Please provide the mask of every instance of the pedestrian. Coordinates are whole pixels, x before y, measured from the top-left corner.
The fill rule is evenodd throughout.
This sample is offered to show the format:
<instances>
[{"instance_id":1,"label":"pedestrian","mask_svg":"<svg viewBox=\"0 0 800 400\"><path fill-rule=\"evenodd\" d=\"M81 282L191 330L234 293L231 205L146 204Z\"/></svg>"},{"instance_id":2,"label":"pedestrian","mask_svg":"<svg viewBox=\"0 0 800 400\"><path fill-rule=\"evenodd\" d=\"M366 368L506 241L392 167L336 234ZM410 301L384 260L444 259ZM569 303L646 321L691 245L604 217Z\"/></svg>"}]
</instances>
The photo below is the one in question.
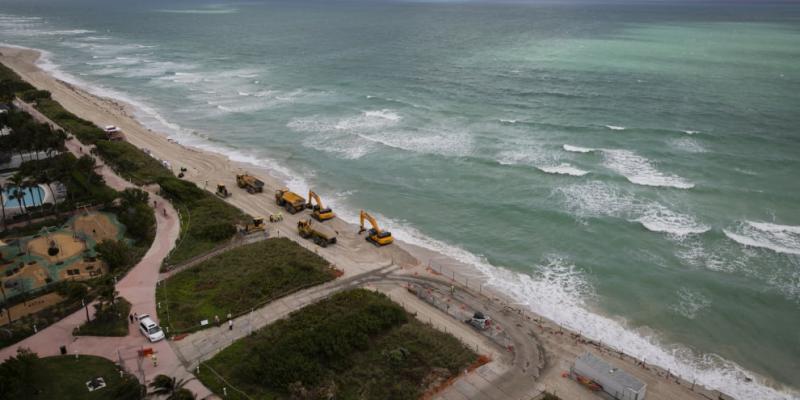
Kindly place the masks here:
<instances>
[{"instance_id":1,"label":"pedestrian","mask_svg":"<svg viewBox=\"0 0 800 400\"><path fill-rule=\"evenodd\" d=\"M134 312L133 315L134 320L138 320L138 316L136 312Z\"/></svg>"},{"instance_id":2,"label":"pedestrian","mask_svg":"<svg viewBox=\"0 0 800 400\"><path fill-rule=\"evenodd\" d=\"M218 326L220 326L220 319L218 315L216 315L214 316L215 324Z\"/></svg>"},{"instance_id":3,"label":"pedestrian","mask_svg":"<svg viewBox=\"0 0 800 400\"><path fill-rule=\"evenodd\" d=\"M154 200L154 208L157 208L157 202L158 201Z\"/></svg>"},{"instance_id":4,"label":"pedestrian","mask_svg":"<svg viewBox=\"0 0 800 400\"><path fill-rule=\"evenodd\" d=\"M165 217L167 216L166 208L164 208L163 211L164 218Z\"/></svg>"},{"instance_id":5,"label":"pedestrian","mask_svg":"<svg viewBox=\"0 0 800 400\"><path fill-rule=\"evenodd\" d=\"M232 331L233 327L233 321L229 319L228 321L229 331Z\"/></svg>"},{"instance_id":6,"label":"pedestrian","mask_svg":"<svg viewBox=\"0 0 800 400\"><path fill-rule=\"evenodd\" d=\"M133 314L129 314L129 318L131 325L134 321L134 317Z\"/></svg>"},{"instance_id":7,"label":"pedestrian","mask_svg":"<svg viewBox=\"0 0 800 400\"><path fill-rule=\"evenodd\" d=\"M152 356L153 366L156 367L158 366L158 360L156 355L154 353Z\"/></svg>"}]
</instances>

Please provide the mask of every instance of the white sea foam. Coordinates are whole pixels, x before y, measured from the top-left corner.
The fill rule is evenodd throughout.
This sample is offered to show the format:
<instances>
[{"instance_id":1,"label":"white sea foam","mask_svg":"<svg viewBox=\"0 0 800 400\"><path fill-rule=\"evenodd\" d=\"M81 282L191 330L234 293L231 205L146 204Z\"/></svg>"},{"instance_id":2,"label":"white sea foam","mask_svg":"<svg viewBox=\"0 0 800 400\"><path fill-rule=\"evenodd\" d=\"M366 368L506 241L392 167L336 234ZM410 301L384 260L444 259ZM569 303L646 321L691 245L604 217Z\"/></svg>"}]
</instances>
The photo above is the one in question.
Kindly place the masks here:
<instances>
[{"instance_id":1,"label":"white sea foam","mask_svg":"<svg viewBox=\"0 0 800 400\"><path fill-rule=\"evenodd\" d=\"M707 149L695 139L686 137L675 139L670 141L671 145L677 149L690 153L706 153Z\"/></svg>"},{"instance_id":2,"label":"white sea foam","mask_svg":"<svg viewBox=\"0 0 800 400\"><path fill-rule=\"evenodd\" d=\"M607 125L605 125L606 128L612 130L619 131L624 130L627 128L623 126Z\"/></svg>"},{"instance_id":3,"label":"white sea foam","mask_svg":"<svg viewBox=\"0 0 800 400\"><path fill-rule=\"evenodd\" d=\"M626 177L630 182L641 185L663 187L670 187L682 189L689 189L695 186L694 184L678 176L665 174L657 170L649 160L629 150L617 150L607 149L603 151L606 167Z\"/></svg>"},{"instance_id":4,"label":"white sea foam","mask_svg":"<svg viewBox=\"0 0 800 400\"><path fill-rule=\"evenodd\" d=\"M587 153L592 152L597 150L595 149L576 146L565 144L562 146L564 150L570 152L583 153Z\"/></svg>"},{"instance_id":5,"label":"white sea foam","mask_svg":"<svg viewBox=\"0 0 800 400\"><path fill-rule=\"evenodd\" d=\"M518 121L515 119L499 119L499 122L507 124L516 124Z\"/></svg>"},{"instance_id":6,"label":"white sea foam","mask_svg":"<svg viewBox=\"0 0 800 400\"><path fill-rule=\"evenodd\" d=\"M198 14L202 15L207 14L207 15L224 14L231 14L238 13L239 9L235 8L210 8L198 9L165 9L155 10L156 12L178 14Z\"/></svg>"},{"instance_id":7,"label":"white sea foam","mask_svg":"<svg viewBox=\"0 0 800 400\"><path fill-rule=\"evenodd\" d=\"M712 228L699 222L692 216L675 212L658 203L651 203L641 207L643 215L633 220L640 223L647 229L654 232L660 232L679 237L707 232Z\"/></svg>"},{"instance_id":8,"label":"white sea foam","mask_svg":"<svg viewBox=\"0 0 800 400\"><path fill-rule=\"evenodd\" d=\"M648 363L660 365L688 378L695 377L699 383L747 398L770 399L785 399L785 395L755 381L745 381L741 377L749 374L737 365L710 355L697 358L673 349L667 350L657 339L626 328L624 323L589 312L585 302L593 297L592 287L584 273L561 257L549 256L542 265L535 266L533 275L520 274L490 265L485 259L454 246L428 238L412 227L385 218L381 218L398 239L436 251L477 267L486 277L490 286L522 301L523 305L576 331L580 331L588 337L625 350L628 354L647 359ZM196 136L186 135L199 147L226 154L233 159L265 166L286 176L303 176L256 155L243 153L237 150L227 149L208 143L203 144ZM289 182L289 186L294 190L301 190L308 185L300 179ZM107 96L114 93L105 89L83 86L93 93ZM345 215L344 207L337 205L337 210L346 220L355 221L355 212ZM625 202L626 195L607 195L610 200ZM165 120L155 113L164 124L180 130L180 127ZM599 198L597 192L588 198ZM60 77L69 77L63 73Z\"/></svg>"},{"instance_id":9,"label":"white sea foam","mask_svg":"<svg viewBox=\"0 0 800 400\"><path fill-rule=\"evenodd\" d=\"M694 130L683 130L683 132L689 135L692 135L700 133L700 131Z\"/></svg>"},{"instance_id":10,"label":"white sea foam","mask_svg":"<svg viewBox=\"0 0 800 400\"><path fill-rule=\"evenodd\" d=\"M670 308L677 313L689 319L695 319L699 312L707 308L711 305L711 301L709 298L699 291L686 288L681 288L677 291L678 299L678 303L671 306Z\"/></svg>"},{"instance_id":11,"label":"white sea foam","mask_svg":"<svg viewBox=\"0 0 800 400\"><path fill-rule=\"evenodd\" d=\"M565 198L565 207L579 218L606 216L620 218L639 223L645 228L654 232L663 233L680 238L709 231L710 227L697 221L694 217L674 211L658 202L639 201L632 195L616 188L604 182L597 180L560 187L554 190Z\"/></svg>"},{"instance_id":12,"label":"white sea foam","mask_svg":"<svg viewBox=\"0 0 800 400\"><path fill-rule=\"evenodd\" d=\"M800 255L800 226L781 225L772 223L745 221L733 229L723 229L724 235L742 245L768 249L779 253L795 255Z\"/></svg>"},{"instance_id":13,"label":"white sea foam","mask_svg":"<svg viewBox=\"0 0 800 400\"><path fill-rule=\"evenodd\" d=\"M575 176L584 176L589 172L573 166L568 163L562 163L554 166L544 166L536 167L541 171L552 174L561 174Z\"/></svg>"},{"instance_id":14,"label":"white sea foam","mask_svg":"<svg viewBox=\"0 0 800 400\"><path fill-rule=\"evenodd\" d=\"M554 190L565 198L565 204L568 210L579 217L590 217L607 216L624 217L630 215L636 211L637 203L633 196L622 192L606 183L596 180L583 183L559 187Z\"/></svg>"}]
</instances>

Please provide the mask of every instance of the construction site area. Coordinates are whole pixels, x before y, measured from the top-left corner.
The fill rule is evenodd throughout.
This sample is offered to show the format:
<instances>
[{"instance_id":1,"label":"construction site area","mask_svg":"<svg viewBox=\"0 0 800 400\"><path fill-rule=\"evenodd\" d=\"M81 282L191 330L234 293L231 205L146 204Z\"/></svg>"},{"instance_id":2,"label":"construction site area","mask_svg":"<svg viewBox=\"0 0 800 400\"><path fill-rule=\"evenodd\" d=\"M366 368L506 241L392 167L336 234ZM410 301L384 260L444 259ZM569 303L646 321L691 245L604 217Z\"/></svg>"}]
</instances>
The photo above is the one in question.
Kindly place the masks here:
<instances>
[{"instance_id":1,"label":"construction site area","mask_svg":"<svg viewBox=\"0 0 800 400\"><path fill-rule=\"evenodd\" d=\"M107 266L98 259L95 249L96 245L104 240L122 240L125 227L119 222L114 214L104 212L86 211L70 218L64 225L45 227L34 235L7 239L0 243L0 280L5 297L9 299L21 294L34 291L53 283L66 280L87 280L101 275L107 272Z\"/></svg>"}]
</instances>

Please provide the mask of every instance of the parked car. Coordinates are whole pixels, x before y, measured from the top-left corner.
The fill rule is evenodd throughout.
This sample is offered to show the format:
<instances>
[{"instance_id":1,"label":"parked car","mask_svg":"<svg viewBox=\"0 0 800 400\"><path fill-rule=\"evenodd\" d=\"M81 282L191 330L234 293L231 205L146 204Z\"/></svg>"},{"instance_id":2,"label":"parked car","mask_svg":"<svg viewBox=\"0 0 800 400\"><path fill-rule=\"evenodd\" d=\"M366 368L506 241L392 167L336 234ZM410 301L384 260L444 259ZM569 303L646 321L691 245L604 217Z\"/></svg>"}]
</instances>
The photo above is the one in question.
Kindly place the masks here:
<instances>
[{"instance_id":1,"label":"parked car","mask_svg":"<svg viewBox=\"0 0 800 400\"><path fill-rule=\"evenodd\" d=\"M165 338L165 335L161 328L156 324L148 314L144 314L138 317L139 327L142 334L151 342L156 342Z\"/></svg>"}]
</instances>

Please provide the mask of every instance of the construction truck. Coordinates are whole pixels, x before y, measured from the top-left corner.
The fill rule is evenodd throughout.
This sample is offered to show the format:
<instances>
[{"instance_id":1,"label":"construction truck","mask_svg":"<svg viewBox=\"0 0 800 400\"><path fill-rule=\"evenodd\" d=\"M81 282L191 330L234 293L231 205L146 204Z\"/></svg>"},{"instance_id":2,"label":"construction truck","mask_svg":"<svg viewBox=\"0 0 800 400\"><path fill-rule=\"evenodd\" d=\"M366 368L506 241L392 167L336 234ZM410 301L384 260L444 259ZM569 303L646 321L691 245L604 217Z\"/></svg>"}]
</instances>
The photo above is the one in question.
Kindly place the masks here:
<instances>
[{"instance_id":1,"label":"construction truck","mask_svg":"<svg viewBox=\"0 0 800 400\"><path fill-rule=\"evenodd\" d=\"M241 233L248 234L265 231L266 227L264 220L264 218L260 217L253 218L251 223L247 223L243 226L239 226L239 230Z\"/></svg>"},{"instance_id":2,"label":"construction truck","mask_svg":"<svg viewBox=\"0 0 800 400\"><path fill-rule=\"evenodd\" d=\"M335 244L337 240L337 232L331 228L320 223L317 223L310 219L301 219L298 223L298 232L301 237L311 240L318 245L322 247L326 247L330 244Z\"/></svg>"},{"instance_id":3,"label":"construction truck","mask_svg":"<svg viewBox=\"0 0 800 400\"><path fill-rule=\"evenodd\" d=\"M222 198L226 198L232 195L231 194L230 192L229 192L224 184L218 184L216 190L215 194L220 197Z\"/></svg>"},{"instance_id":4,"label":"construction truck","mask_svg":"<svg viewBox=\"0 0 800 400\"><path fill-rule=\"evenodd\" d=\"M331 219L335 218L335 213L328 207L324 207L324 206L319 196L313 191L309 190L308 201L306 205L307 208L312 209L312 217L317 220L321 222ZM313 204L312 200L313 200L317 203Z\"/></svg>"},{"instance_id":5,"label":"construction truck","mask_svg":"<svg viewBox=\"0 0 800 400\"><path fill-rule=\"evenodd\" d=\"M237 185L241 188L245 189L251 194L263 192L264 182L251 175L246 173L241 175L237 174L236 177Z\"/></svg>"},{"instance_id":6,"label":"construction truck","mask_svg":"<svg viewBox=\"0 0 800 400\"><path fill-rule=\"evenodd\" d=\"M290 214L294 214L305 209L306 207L306 202L304 198L297 194L291 191L287 188L283 188L276 191L275 196L277 205L285 208Z\"/></svg>"},{"instance_id":7,"label":"construction truck","mask_svg":"<svg viewBox=\"0 0 800 400\"><path fill-rule=\"evenodd\" d=\"M360 211L360 228L358 233L367 232L366 240L377 246L382 246L391 244L393 242L393 238L391 232L382 230L379 227L376 220L369 214L363 210ZM371 227L368 231L364 226L365 219L371 223Z\"/></svg>"}]
</instances>

